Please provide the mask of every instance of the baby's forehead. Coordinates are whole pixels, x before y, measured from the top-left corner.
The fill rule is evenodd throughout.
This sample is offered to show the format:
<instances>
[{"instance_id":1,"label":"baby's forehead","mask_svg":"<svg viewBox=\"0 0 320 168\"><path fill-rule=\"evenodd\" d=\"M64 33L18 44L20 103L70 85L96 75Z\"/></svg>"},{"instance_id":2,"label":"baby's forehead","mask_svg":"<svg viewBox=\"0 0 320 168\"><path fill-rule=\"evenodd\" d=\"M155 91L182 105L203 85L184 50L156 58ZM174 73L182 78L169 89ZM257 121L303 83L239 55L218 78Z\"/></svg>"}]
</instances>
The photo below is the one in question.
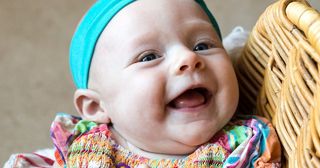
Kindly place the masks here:
<instances>
[{"instance_id":1,"label":"baby's forehead","mask_svg":"<svg viewBox=\"0 0 320 168\"><path fill-rule=\"evenodd\" d=\"M168 0L157 1L145 0L146 1L141 0L127 6L116 14L105 28L102 33L97 44L101 44L101 41L105 41L104 46L109 46L113 44L114 40L118 41L123 44L124 44L132 39L136 39L136 41L140 41L141 37L144 37L141 39L151 39L151 37L160 35L159 33L164 36L167 35L177 35L173 33L175 32L183 34L182 29L196 29L193 27L197 27L197 29L215 30L212 25L208 17L198 4L192 0L182 0L186 3L181 4L179 0L170 1ZM169 28L171 28L170 32L162 31ZM111 49L118 46L114 46L109 48Z\"/></svg>"},{"instance_id":2,"label":"baby's forehead","mask_svg":"<svg viewBox=\"0 0 320 168\"><path fill-rule=\"evenodd\" d=\"M110 22L113 22L117 17L127 18L126 22L131 22L131 24L142 24L147 21L152 22L155 24L160 20L170 20L176 18L181 18L188 17L187 15L191 16L195 18L197 17L205 19L209 21L208 17L198 4L193 0L160 0L156 1L146 0L140 0L127 6L117 13L114 17ZM175 21L181 21L180 19ZM110 23L106 26L108 27ZM183 3L180 2L183 1Z\"/></svg>"},{"instance_id":3,"label":"baby's forehead","mask_svg":"<svg viewBox=\"0 0 320 168\"><path fill-rule=\"evenodd\" d=\"M125 11L126 7L130 7L131 5L135 5L146 8L147 7L153 8L157 7L155 2L160 3L167 5L169 9L177 5L187 4L192 3L196 6L196 2L200 6L207 16L221 39L221 35L218 24L203 0L156 0L158 1L150 0L98 0L87 12L79 24L75 32L71 42L70 49L70 67L73 78L77 88L81 88L85 89L88 85L89 73L92 59L95 49L97 42L105 28L108 28L108 24L112 21L114 17L118 17L118 13ZM159 18L156 18L152 21L156 24L158 19L164 19L160 15ZM177 13L173 12L167 14L167 16L174 15ZM130 29L130 27L126 27L124 23L123 29ZM167 9L162 11L158 11L157 13L163 12L167 12ZM147 15L141 15L140 19ZM130 22L130 18L129 20L122 23ZM137 10L133 8L132 10Z\"/></svg>"}]
</instances>

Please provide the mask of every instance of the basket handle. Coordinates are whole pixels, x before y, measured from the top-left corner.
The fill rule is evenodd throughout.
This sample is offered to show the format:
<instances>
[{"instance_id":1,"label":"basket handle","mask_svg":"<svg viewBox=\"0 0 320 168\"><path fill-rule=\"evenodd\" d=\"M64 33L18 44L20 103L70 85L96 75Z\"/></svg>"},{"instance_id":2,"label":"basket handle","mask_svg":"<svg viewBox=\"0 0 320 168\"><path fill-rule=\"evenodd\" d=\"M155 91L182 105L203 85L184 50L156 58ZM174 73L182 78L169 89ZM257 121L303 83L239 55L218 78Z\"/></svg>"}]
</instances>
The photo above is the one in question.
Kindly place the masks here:
<instances>
[{"instance_id":1,"label":"basket handle","mask_svg":"<svg viewBox=\"0 0 320 168\"><path fill-rule=\"evenodd\" d=\"M290 3L289 3L287 7L286 8L286 14L289 20L294 24L301 30L304 32L311 45L315 48L315 49L320 55L320 15L318 11L311 7L307 6L307 5L300 2L295 1Z\"/></svg>"}]
</instances>

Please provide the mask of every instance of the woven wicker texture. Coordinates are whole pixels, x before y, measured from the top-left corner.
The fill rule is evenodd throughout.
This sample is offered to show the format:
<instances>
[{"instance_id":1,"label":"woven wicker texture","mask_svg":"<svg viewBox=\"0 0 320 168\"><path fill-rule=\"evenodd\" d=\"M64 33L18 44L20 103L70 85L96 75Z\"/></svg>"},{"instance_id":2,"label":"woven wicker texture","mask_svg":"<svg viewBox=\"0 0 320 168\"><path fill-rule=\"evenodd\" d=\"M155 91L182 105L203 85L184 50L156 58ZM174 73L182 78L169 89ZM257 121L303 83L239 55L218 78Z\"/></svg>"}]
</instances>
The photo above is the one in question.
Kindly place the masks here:
<instances>
[{"instance_id":1,"label":"woven wicker texture","mask_svg":"<svg viewBox=\"0 0 320 168\"><path fill-rule=\"evenodd\" d=\"M271 120L277 132L283 147L283 153L285 157L285 167L320 167L320 16L319 12L314 9L304 0L280 0L267 8L265 12L261 15L254 28L243 52L237 63L237 73L240 85L240 111L251 111L255 109L258 114L262 115Z\"/></svg>"}]
</instances>

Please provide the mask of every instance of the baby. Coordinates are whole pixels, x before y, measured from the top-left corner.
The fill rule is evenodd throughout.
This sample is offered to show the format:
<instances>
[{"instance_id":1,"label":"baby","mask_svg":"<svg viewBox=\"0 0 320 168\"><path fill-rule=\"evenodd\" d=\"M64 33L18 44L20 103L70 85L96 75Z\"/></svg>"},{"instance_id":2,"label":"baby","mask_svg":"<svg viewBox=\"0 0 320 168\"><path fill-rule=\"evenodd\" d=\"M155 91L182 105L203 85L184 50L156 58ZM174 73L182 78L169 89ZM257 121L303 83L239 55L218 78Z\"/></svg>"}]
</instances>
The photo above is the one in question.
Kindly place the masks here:
<instances>
[{"instance_id":1,"label":"baby","mask_svg":"<svg viewBox=\"0 0 320 168\"><path fill-rule=\"evenodd\" d=\"M60 113L52 124L51 133L56 149L56 165L71 167L134 167L143 165L149 167L280 167L280 145L277 139L275 131L265 119L252 116L237 117L231 120L237 108L239 92L236 77L231 61L222 45L221 35L218 25L203 0L98 0L84 16L75 33L71 43L70 62L72 73L77 89L74 96L74 104L82 118Z\"/></svg>"}]
</instances>

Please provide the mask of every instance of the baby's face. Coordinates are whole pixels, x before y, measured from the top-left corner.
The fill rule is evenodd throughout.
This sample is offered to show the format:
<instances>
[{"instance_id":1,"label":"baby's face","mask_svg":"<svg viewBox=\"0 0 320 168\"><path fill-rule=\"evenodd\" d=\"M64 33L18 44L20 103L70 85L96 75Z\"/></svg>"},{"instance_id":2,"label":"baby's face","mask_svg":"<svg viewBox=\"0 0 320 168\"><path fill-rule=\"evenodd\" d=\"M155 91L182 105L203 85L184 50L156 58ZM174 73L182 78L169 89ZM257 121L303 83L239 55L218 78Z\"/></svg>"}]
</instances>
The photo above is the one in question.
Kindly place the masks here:
<instances>
[{"instance_id":1,"label":"baby's face","mask_svg":"<svg viewBox=\"0 0 320 168\"><path fill-rule=\"evenodd\" d=\"M105 108L116 132L132 144L146 151L170 154L188 154L207 141L228 122L234 113L238 102L238 87L234 71L231 62L207 16L198 4L192 0L139 0L126 7L115 16L105 29L97 43L91 66L89 88L97 91L100 95L102 104Z\"/></svg>"}]
</instances>

